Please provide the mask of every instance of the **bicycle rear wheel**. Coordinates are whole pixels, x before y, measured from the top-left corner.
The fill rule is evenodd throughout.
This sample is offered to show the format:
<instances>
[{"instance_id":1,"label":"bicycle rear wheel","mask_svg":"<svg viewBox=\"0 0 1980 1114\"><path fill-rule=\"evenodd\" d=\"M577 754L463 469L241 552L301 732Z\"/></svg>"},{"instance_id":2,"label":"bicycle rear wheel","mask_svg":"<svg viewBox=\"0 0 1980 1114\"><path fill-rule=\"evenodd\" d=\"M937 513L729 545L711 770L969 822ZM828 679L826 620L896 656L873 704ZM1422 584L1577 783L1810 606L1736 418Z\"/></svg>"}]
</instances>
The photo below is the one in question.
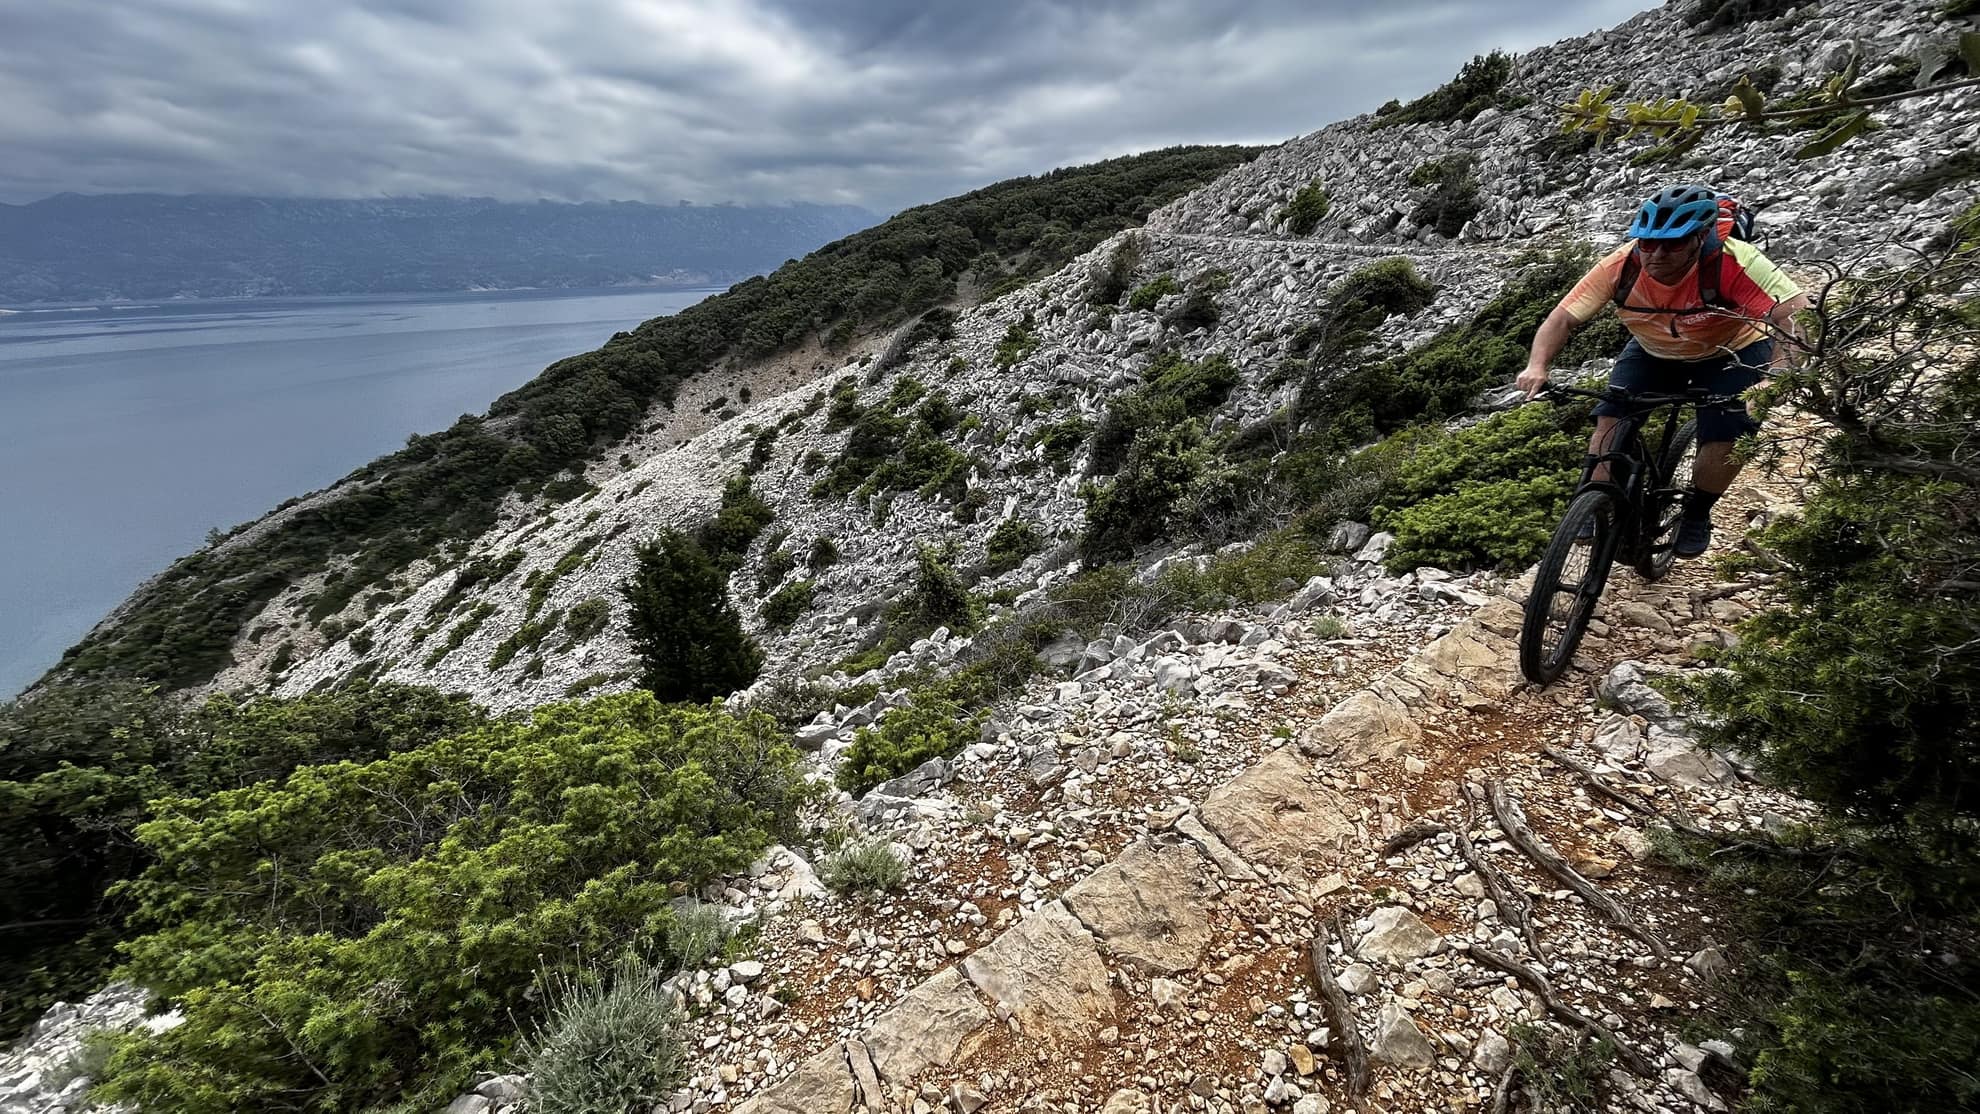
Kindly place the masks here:
<instances>
[{"instance_id":1,"label":"bicycle rear wheel","mask_svg":"<svg viewBox=\"0 0 1980 1114\"><path fill-rule=\"evenodd\" d=\"M1675 562L1674 544L1683 510L1682 491L1690 488L1698 443L1696 421L1687 421L1676 432L1659 462L1644 512L1643 548L1633 562L1635 570L1645 579L1654 582L1669 572Z\"/></svg>"},{"instance_id":2,"label":"bicycle rear wheel","mask_svg":"<svg viewBox=\"0 0 1980 1114\"><path fill-rule=\"evenodd\" d=\"M1525 607L1519 646L1521 673L1532 683L1543 686L1552 682L1565 670L1586 629L1602 591L1619 542L1620 525L1616 495L1605 489L1582 491L1571 502L1537 568ZM1586 542L1576 537L1588 522L1593 522L1593 537Z\"/></svg>"}]
</instances>

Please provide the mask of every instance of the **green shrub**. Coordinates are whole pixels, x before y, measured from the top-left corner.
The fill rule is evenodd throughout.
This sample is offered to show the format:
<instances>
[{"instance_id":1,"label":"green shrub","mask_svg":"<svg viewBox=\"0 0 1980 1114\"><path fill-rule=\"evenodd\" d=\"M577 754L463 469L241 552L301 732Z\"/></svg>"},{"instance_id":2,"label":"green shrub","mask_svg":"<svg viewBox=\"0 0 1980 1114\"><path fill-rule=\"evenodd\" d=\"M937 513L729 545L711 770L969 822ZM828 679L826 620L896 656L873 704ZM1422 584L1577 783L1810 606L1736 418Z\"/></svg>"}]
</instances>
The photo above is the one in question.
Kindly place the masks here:
<instances>
[{"instance_id":1,"label":"green shrub","mask_svg":"<svg viewBox=\"0 0 1980 1114\"><path fill-rule=\"evenodd\" d=\"M540 618L527 621L521 625L494 650L488 663L489 670L500 670L518 653L535 650L549 634L556 630L563 619L563 613L559 610Z\"/></svg>"},{"instance_id":2,"label":"green shrub","mask_svg":"<svg viewBox=\"0 0 1980 1114\"><path fill-rule=\"evenodd\" d=\"M986 543L986 574L996 575L1018 567L1024 560L1043 549L1044 540L1030 521L1008 517L991 532Z\"/></svg>"},{"instance_id":3,"label":"green shrub","mask_svg":"<svg viewBox=\"0 0 1980 1114\"><path fill-rule=\"evenodd\" d=\"M1453 434L1430 428L1401 436L1372 523L1397 535L1386 562L1393 573L1420 566L1519 568L1539 557L1570 495L1584 457L1586 405L1556 408L1533 405L1505 411Z\"/></svg>"},{"instance_id":4,"label":"green shrub","mask_svg":"<svg viewBox=\"0 0 1980 1114\"><path fill-rule=\"evenodd\" d=\"M1312 233L1329 210L1329 196L1327 190L1317 180L1299 189L1281 212L1280 216L1292 234L1303 237Z\"/></svg>"},{"instance_id":5,"label":"green shrub","mask_svg":"<svg viewBox=\"0 0 1980 1114\"><path fill-rule=\"evenodd\" d=\"M725 483L717 515L698 530L696 541L707 556L726 574L739 567L749 547L774 518L774 511L754 490L749 475L738 475Z\"/></svg>"},{"instance_id":6,"label":"green shrub","mask_svg":"<svg viewBox=\"0 0 1980 1114\"><path fill-rule=\"evenodd\" d=\"M857 383L852 377L844 377L835 382L830 395L831 400L823 430L827 433L833 433L851 426L863 412L857 401Z\"/></svg>"},{"instance_id":7,"label":"green shrub","mask_svg":"<svg viewBox=\"0 0 1980 1114\"><path fill-rule=\"evenodd\" d=\"M1586 270L1586 255L1573 251L1524 265L1507 285L1468 320L1445 329L1426 342L1398 356L1360 366L1320 382L1299 404L1302 413L1325 416L1338 441L1351 442L1417 422L1440 420L1466 411L1478 393L1489 386L1506 384L1524 365L1531 338L1544 318ZM1621 344L1612 318L1583 330L1563 352L1559 363L1564 366L1600 354L1612 355Z\"/></svg>"},{"instance_id":8,"label":"green shrub","mask_svg":"<svg viewBox=\"0 0 1980 1114\"><path fill-rule=\"evenodd\" d=\"M1797 5L1791 0L1701 0L1686 16L1687 23L1706 32L1732 29L1753 22L1776 18Z\"/></svg>"},{"instance_id":9,"label":"green shrub","mask_svg":"<svg viewBox=\"0 0 1980 1114\"><path fill-rule=\"evenodd\" d=\"M1504 411L1451 434L1433 427L1404 433L1395 447L1396 466L1388 472L1377 513L1396 510L1435 495L1478 483L1504 479L1557 478L1566 486L1576 478L1585 453L1586 425L1591 421L1588 404L1564 406L1527 405ZM1660 430L1646 430L1646 438L1654 440Z\"/></svg>"},{"instance_id":10,"label":"green shrub","mask_svg":"<svg viewBox=\"0 0 1980 1114\"><path fill-rule=\"evenodd\" d=\"M1416 225L1429 227L1443 237L1457 236L1466 223L1482 209L1483 203L1479 190L1480 184L1475 174L1476 157L1460 153L1421 164L1411 173L1409 181L1412 186L1429 187L1429 191L1420 197L1409 218Z\"/></svg>"},{"instance_id":11,"label":"green shrub","mask_svg":"<svg viewBox=\"0 0 1980 1114\"><path fill-rule=\"evenodd\" d=\"M814 573L838 563L840 552L830 537L821 536L815 539L806 557L806 567Z\"/></svg>"},{"instance_id":12,"label":"green shrub","mask_svg":"<svg viewBox=\"0 0 1980 1114\"><path fill-rule=\"evenodd\" d=\"M687 536L671 530L636 548L636 572L622 589L629 606L628 627L642 670L640 685L664 701L701 702L749 686L761 669L762 653L743 632L739 618L727 599L726 574Z\"/></svg>"},{"instance_id":13,"label":"green shrub","mask_svg":"<svg viewBox=\"0 0 1980 1114\"><path fill-rule=\"evenodd\" d=\"M1511 55L1496 50L1487 55L1475 56L1464 65L1453 80L1424 96L1393 109L1378 110L1377 126L1430 122L1469 121L1487 108L1507 104L1502 90L1512 75L1514 66Z\"/></svg>"},{"instance_id":14,"label":"green shrub","mask_svg":"<svg viewBox=\"0 0 1980 1114\"><path fill-rule=\"evenodd\" d=\"M1142 237L1136 233L1123 237L1110 254L1105 268L1092 277L1088 300L1090 305L1111 307L1117 305L1130 286L1142 256Z\"/></svg>"},{"instance_id":15,"label":"green shrub","mask_svg":"<svg viewBox=\"0 0 1980 1114\"><path fill-rule=\"evenodd\" d=\"M1340 441L1351 441L1357 436L1352 427L1339 422L1340 395L1344 394L1342 365L1353 363L1375 336L1375 330L1392 315L1414 316L1432 304L1438 288L1419 276L1409 260L1395 257L1361 267L1333 287L1314 320L1301 327L1290 340L1289 352L1304 359L1289 360L1280 371L1285 378L1298 377L1299 387L1288 421L1294 431L1304 431L1319 418L1329 427L1339 427Z\"/></svg>"},{"instance_id":16,"label":"green shrub","mask_svg":"<svg viewBox=\"0 0 1980 1114\"><path fill-rule=\"evenodd\" d=\"M157 860L125 890L150 932L126 944L127 974L181 1006L186 1022L164 1034L134 1033L118 1046L102 1086L104 1098L150 1109L361 1109L433 1080L459 1086L471 1068L505 1060L516 1043L511 1017L530 1017L536 974L571 972L586 958L662 932L673 891L743 867L772 842L794 835L798 808L808 797L799 756L768 717L736 717L719 708L661 707L645 692L539 707L530 719L495 722L375 761L302 767L286 779L197 798L165 800L137 834Z\"/></svg>"},{"instance_id":17,"label":"green shrub","mask_svg":"<svg viewBox=\"0 0 1980 1114\"><path fill-rule=\"evenodd\" d=\"M564 648L568 650L588 641L604 630L611 618L611 608L608 600L593 597L575 604L565 616L564 629L567 637Z\"/></svg>"},{"instance_id":18,"label":"green shrub","mask_svg":"<svg viewBox=\"0 0 1980 1114\"><path fill-rule=\"evenodd\" d=\"M588 674L575 680L565 687L564 694L568 699L582 696L619 679L619 675L601 671Z\"/></svg>"},{"instance_id":19,"label":"green shrub","mask_svg":"<svg viewBox=\"0 0 1980 1114\"><path fill-rule=\"evenodd\" d=\"M1164 319L1165 324L1185 334L1201 329L1212 328L1221 318L1221 311L1213 291L1201 287L1191 289L1181 304L1175 307Z\"/></svg>"},{"instance_id":20,"label":"green shrub","mask_svg":"<svg viewBox=\"0 0 1980 1114\"><path fill-rule=\"evenodd\" d=\"M496 609L493 604L484 601L479 603L463 618L453 625L442 645L429 652L423 663L425 668L430 669L436 665L448 654L462 645Z\"/></svg>"},{"instance_id":21,"label":"green shrub","mask_svg":"<svg viewBox=\"0 0 1980 1114\"><path fill-rule=\"evenodd\" d=\"M1027 313L1021 319L1010 324L1004 336L997 345L993 361L998 368L1009 368L1020 362L1037 349L1041 340L1036 331L1036 323L1031 314Z\"/></svg>"},{"instance_id":22,"label":"green shrub","mask_svg":"<svg viewBox=\"0 0 1980 1114\"><path fill-rule=\"evenodd\" d=\"M779 584L796 567L797 561L795 553L788 549L780 546L763 558L756 580L758 591L764 592Z\"/></svg>"},{"instance_id":23,"label":"green shrub","mask_svg":"<svg viewBox=\"0 0 1980 1114\"><path fill-rule=\"evenodd\" d=\"M1200 426L1192 420L1179 427L1149 429L1136 436L1123 466L1110 484L1089 484L1081 491L1086 505L1086 526L1079 543L1080 557L1090 566L1132 556L1137 547L1154 542L1166 534L1171 513L1192 488L1204 467L1205 455Z\"/></svg>"},{"instance_id":24,"label":"green shrub","mask_svg":"<svg viewBox=\"0 0 1980 1114\"><path fill-rule=\"evenodd\" d=\"M549 975L544 979L549 1015L525 1042L522 1059L530 1075L534 1105L539 1109L580 1114L619 1114L662 1104L687 1074L689 1059L671 997L661 989L661 974L630 951L615 962L608 975Z\"/></svg>"},{"instance_id":25,"label":"green shrub","mask_svg":"<svg viewBox=\"0 0 1980 1114\"><path fill-rule=\"evenodd\" d=\"M0 704L0 846L0 922L12 926L0 956L0 1039L6 1039L56 999L80 1000L105 982L112 947L122 934L128 903L110 889L150 861L132 833L151 816L153 800L241 786L284 776L299 764L371 759L483 721L468 699L413 686L355 681L330 692L294 698L213 699L185 707L150 686L132 683L46 686L31 700Z\"/></svg>"},{"instance_id":26,"label":"green shrub","mask_svg":"<svg viewBox=\"0 0 1980 1114\"><path fill-rule=\"evenodd\" d=\"M1172 274L1166 273L1136 289L1129 297L1127 306L1130 310L1142 312L1152 312L1162 297L1181 292L1181 286Z\"/></svg>"},{"instance_id":27,"label":"green shrub","mask_svg":"<svg viewBox=\"0 0 1980 1114\"><path fill-rule=\"evenodd\" d=\"M1460 491L1435 497L1378 517L1379 524L1396 535L1385 564L1396 573L1427 564L1443 568L1495 567L1513 569L1533 560L1545 546L1565 506L1571 485L1548 477L1473 484Z\"/></svg>"},{"instance_id":28,"label":"green shrub","mask_svg":"<svg viewBox=\"0 0 1980 1114\"><path fill-rule=\"evenodd\" d=\"M760 614L764 622L771 627L788 628L812 607L814 584L809 580L796 580L784 586L765 600L760 609Z\"/></svg>"},{"instance_id":29,"label":"green shrub","mask_svg":"<svg viewBox=\"0 0 1980 1114\"><path fill-rule=\"evenodd\" d=\"M819 869L821 881L836 892L844 894L867 892L874 893L896 889L906 878L906 865L884 837L875 836L850 842L824 858Z\"/></svg>"},{"instance_id":30,"label":"green shrub","mask_svg":"<svg viewBox=\"0 0 1980 1114\"><path fill-rule=\"evenodd\" d=\"M940 496L954 500L962 497L969 471L976 462L950 445L943 436L961 422L961 411L944 396L924 395L925 387L913 377L901 377L886 401L860 413L842 450L811 490L812 497L917 490L925 497Z\"/></svg>"},{"instance_id":31,"label":"green shrub","mask_svg":"<svg viewBox=\"0 0 1980 1114\"><path fill-rule=\"evenodd\" d=\"M1239 372L1223 355L1213 354L1192 363L1170 350L1157 355L1144 372L1144 385L1114 397L1095 432L1089 472L1094 475L1109 475L1122 466L1138 436L1146 432L1170 432L1190 418L1207 417L1225 402L1242 377Z\"/></svg>"},{"instance_id":32,"label":"green shrub","mask_svg":"<svg viewBox=\"0 0 1980 1114\"><path fill-rule=\"evenodd\" d=\"M908 772L932 758L954 756L976 738L981 715L968 713L951 695L953 688L938 687L915 691L907 706L887 711L877 726L860 728L841 759L836 784L857 796L881 783Z\"/></svg>"},{"instance_id":33,"label":"green shrub","mask_svg":"<svg viewBox=\"0 0 1980 1114\"><path fill-rule=\"evenodd\" d=\"M1609 1093L1608 1071L1617 1054L1613 1043L1578 1032L1563 1034L1548 1026L1523 1023L1513 1026L1508 1035L1514 1050L1513 1067L1516 1079L1533 1098L1536 1110L1559 1111L1589 1114L1614 1108Z\"/></svg>"},{"instance_id":34,"label":"green shrub","mask_svg":"<svg viewBox=\"0 0 1980 1114\"><path fill-rule=\"evenodd\" d=\"M1071 460L1092 430L1092 424L1075 415L1046 425L1036 433L1036 440L1041 450L1043 461L1055 471L1064 475L1070 470Z\"/></svg>"},{"instance_id":35,"label":"green shrub","mask_svg":"<svg viewBox=\"0 0 1980 1114\"><path fill-rule=\"evenodd\" d=\"M675 908L666 923L662 939L666 954L682 970L696 970L722 955L732 934L732 930L720 906L705 904L691 897Z\"/></svg>"},{"instance_id":36,"label":"green shrub","mask_svg":"<svg viewBox=\"0 0 1980 1114\"><path fill-rule=\"evenodd\" d=\"M948 562L948 555L934 546L923 544L917 548L915 583L892 620L920 631L930 631L939 626L946 626L954 633L969 633L979 621L978 606Z\"/></svg>"},{"instance_id":37,"label":"green shrub","mask_svg":"<svg viewBox=\"0 0 1980 1114\"><path fill-rule=\"evenodd\" d=\"M780 430L776 427L771 427L758 433L752 441L751 451L744 468L745 472L752 475L761 469L770 462Z\"/></svg>"},{"instance_id":38,"label":"green shrub","mask_svg":"<svg viewBox=\"0 0 1980 1114\"><path fill-rule=\"evenodd\" d=\"M1231 603L1257 603L1285 598L1288 593L1282 586L1287 579L1301 584L1324 569L1322 554L1312 540L1294 527L1271 532L1247 550L1233 555L1213 558L1202 573L1184 564L1164 569L1160 585L1191 606L1207 608Z\"/></svg>"}]
</instances>

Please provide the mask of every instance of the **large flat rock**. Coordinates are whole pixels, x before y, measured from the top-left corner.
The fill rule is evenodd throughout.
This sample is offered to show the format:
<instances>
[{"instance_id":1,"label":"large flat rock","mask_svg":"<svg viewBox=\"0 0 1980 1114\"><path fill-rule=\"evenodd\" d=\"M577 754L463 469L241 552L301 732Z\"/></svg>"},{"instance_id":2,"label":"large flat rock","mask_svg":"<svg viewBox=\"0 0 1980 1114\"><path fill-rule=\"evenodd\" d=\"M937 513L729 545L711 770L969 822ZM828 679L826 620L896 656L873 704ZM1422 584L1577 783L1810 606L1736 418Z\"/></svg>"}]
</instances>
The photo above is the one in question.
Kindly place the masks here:
<instances>
[{"instance_id":1,"label":"large flat rock","mask_svg":"<svg viewBox=\"0 0 1980 1114\"><path fill-rule=\"evenodd\" d=\"M1326 874L1339 862L1341 845L1358 829L1345 800L1320 783L1294 748L1287 747L1271 753L1255 767L1212 792L1199 809L1202 821L1235 851L1252 864L1291 873L1303 865Z\"/></svg>"},{"instance_id":2,"label":"large flat rock","mask_svg":"<svg viewBox=\"0 0 1980 1114\"><path fill-rule=\"evenodd\" d=\"M1003 1011L1014 1017L1027 1038L1071 1040L1083 1038L1101 1019L1112 1017L1115 1009L1106 971L1093 936L1060 902L1054 901L1036 911L964 961L962 973Z\"/></svg>"},{"instance_id":3,"label":"large flat rock","mask_svg":"<svg viewBox=\"0 0 1980 1114\"><path fill-rule=\"evenodd\" d=\"M735 1107L732 1114L848 1114L854 1105L856 1094L844 1044L835 1044L805 1059L792 1075Z\"/></svg>"},{"instance_id":4,"label":"large flat rock","mask_svg":"<svg viewBox=\"0 0 1980 1114\"><path fill-rule=\"evenodd\" d=\"M905 1082L928 1068L951 1066L964 1056L970 1038L988 1030L993 1020L970 985L955 968L947 968L919 985L884 1012L861 1038L883 1082Z\"/></svg>"},{"instance_id":5,"label":"large flat rock","mask_svg":"<svg viewBox=\"0 0 1980 1114\"><path fill-rule=\"evenodd\" d=\"M1431 692L1443 691L1456 683L1488 697L1500 697L1511 691L1520 680L1517 670L1517 645L1513 640L1495 633L1484 623L1475 618L1461 623L1426 647L1403 665L1398 672L1411 681Z\"/></svg>"},{"instance_id":6,"label":"large flat rock","mask_svg":"<svg viewBox=\"0 0 1980 1114\"><path fill-rule=\"evenodd\" d=\"M1330 709L1319 722L1305 729L1298 740L1299 749L1305 753L1334 759L1346 765L1359 765L1371 761L1397 758L1415 749L1422 738L1422 730L1403 703L1387 693L1368 688L1357 692Z\"/></svg>"},{"instance_id":7,"label":"large flat rock","mask_svg":"<svg viewBox=\"0 0 1980 1114\"><path fill-rule=\"evenodd\" d=\"M1064 894L1064 902L1112 954L1148 973L1172 974L1190 970L1198 965L1211 937L1210 915L1218 892L1210 876L1214 867L1193 844L1179 839L1168 843L1144 842L1131 845L1117 860L1099 869Z\"/></svg>"}]
</instances>

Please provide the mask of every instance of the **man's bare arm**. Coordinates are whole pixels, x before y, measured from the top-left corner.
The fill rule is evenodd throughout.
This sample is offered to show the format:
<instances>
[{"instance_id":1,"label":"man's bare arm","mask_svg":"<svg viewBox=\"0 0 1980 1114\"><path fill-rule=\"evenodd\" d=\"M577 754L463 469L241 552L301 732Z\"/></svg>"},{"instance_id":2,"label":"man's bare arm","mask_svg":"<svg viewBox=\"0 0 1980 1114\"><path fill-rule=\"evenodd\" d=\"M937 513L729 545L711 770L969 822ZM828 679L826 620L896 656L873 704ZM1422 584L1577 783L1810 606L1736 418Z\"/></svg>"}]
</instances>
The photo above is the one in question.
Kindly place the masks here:
<instances>
[{"instance_id":1,"label":"man's bare arm","mask_svg":"<svg viewBox=\"0 0 1980 1114\"><path fill-rule=\"evenodd\" d=\"M1807 293L1801 293L1776 305L1767 315L1767 323L1774 340L1772 355L1767 373L1770 378L1796 359L1804 350L1804 332L1794 316L1811 305L1811 301Z\"/></svg>"},{"instance_id":2,"label":"man's bare arm","mask_svg":"<svg viewBox=\"0 0 1980 1114\"><path fill-rule=\"evenodd\" d=\"M1526 368L1516 378L1516 385L1530 398L1547 385L1548 367L1582 324L1564 309L1558 306L1552 310L1535 334Z\"/></svg>"}]
</instances>

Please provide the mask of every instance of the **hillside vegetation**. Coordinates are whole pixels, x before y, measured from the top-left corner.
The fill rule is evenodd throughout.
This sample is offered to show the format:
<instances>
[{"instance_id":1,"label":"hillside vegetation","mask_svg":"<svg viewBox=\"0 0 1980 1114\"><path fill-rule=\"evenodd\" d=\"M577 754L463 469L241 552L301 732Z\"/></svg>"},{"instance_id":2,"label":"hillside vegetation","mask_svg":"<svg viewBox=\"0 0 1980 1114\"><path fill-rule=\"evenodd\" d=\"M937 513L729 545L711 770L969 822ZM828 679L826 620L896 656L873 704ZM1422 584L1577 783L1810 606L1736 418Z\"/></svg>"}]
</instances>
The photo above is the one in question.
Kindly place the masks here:
<instances>
[{"instance_id":1,"label":"hillside vegetation","mask_svg":"<svg viewBox=\"0 0 1980 1114\"><path fill-rule=\"evenodd\" d=\"M1043 274L1256 151L1238 147L1174 148L1002 183L948 201L917 207L675 315L651 321L589 353L560 361L492 405L485 416L466 416L445 432L411 437L406 448L356 470L326 496L296 507L248 542L194 553L142 588L113 620L70 649L56 670L63 675L144 677L177 688L204 682L227 663L229 647L249 618L282 589L340 555L351 562L314 602L313 618L335 614L359 592L438 546L469 541L493 524L500 499L512 492L570 497L582 487L557 477L584 466L596 446L627 435L655 404L668 404L677 386L725 356L756 357L778 352L823 333L840 337L886 327L954 297L965 277L990 288Z\"/></svg>"}]
</instances>

